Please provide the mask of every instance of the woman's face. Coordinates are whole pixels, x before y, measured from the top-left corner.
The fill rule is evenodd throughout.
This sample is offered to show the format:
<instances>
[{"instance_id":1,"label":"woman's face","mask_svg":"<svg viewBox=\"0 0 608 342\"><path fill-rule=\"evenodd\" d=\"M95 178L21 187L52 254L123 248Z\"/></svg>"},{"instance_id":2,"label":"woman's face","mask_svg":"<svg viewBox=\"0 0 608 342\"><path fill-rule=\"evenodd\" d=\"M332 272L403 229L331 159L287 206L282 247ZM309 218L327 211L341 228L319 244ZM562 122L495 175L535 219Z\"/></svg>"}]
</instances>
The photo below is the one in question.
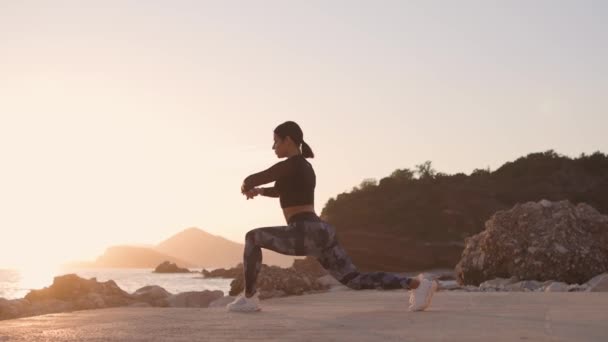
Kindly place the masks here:
<instances>
[{"instance_id":1,"label":"woman's face","mask_svg":"<svg viewBox=\"0 0 608 342\"><path fill-rule=\"evenodd\" d=\"M278 158L282 158L287 155L287 145L288 141L287 137L283 139L275 133L274 134L274 140L273 149Z\"/></svg>"}]
</instances>

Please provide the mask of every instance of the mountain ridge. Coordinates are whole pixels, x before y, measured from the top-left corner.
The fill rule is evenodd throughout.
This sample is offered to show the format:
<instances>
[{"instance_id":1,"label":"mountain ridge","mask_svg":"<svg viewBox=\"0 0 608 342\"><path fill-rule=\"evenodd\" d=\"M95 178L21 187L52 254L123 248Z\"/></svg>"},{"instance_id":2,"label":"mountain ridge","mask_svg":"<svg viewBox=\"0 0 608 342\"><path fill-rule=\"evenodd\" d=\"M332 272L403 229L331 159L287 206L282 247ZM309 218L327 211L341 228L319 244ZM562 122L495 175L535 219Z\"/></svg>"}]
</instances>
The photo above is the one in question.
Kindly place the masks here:
<instances>
[{"instance_id":1,"label":"mountain ridge","mask_svg":"<svg viewBox=\"0 0 608 342\"><path fill-rule=\"evenodd\" d=\"M200 228L192 226L182 230L156 244L120 244L107 247L103 254L99 256L93 261L81 261L77 260L65 262L61 266L96 268L108 267L123 268L153 268L166 260L176 263L179 267L196 268L231 268L242 262L244 245L221 236L212 234ZM287 268L293 264L294 256L283 255L263 248L263 263L270 265L275 265Z\"/></svg>"}]
</instances>

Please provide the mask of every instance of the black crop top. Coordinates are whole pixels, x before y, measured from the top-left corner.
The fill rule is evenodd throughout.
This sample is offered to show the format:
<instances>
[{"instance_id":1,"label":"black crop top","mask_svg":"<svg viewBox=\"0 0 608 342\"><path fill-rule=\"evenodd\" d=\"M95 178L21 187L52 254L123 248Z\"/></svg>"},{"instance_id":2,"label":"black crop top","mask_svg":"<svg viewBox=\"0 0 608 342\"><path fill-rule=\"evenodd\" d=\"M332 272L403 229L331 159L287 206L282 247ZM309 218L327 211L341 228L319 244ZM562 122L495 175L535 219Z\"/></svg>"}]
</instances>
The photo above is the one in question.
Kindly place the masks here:
<instances>
[{"instance_id":1,"label":"black crop top","mask_svg":"<svg viewBox=\"0 0 608 342\"><path fill-rule=\"evenodd\" d=\"M264 188L263 195L270 197L280 197L280 204L282 208L298 205L303 205L314 204L314 190L316 183L316 176L312 166L301 154L297 154L277 163L265 170L251 175L245 178L243 185L244 191L248 191L256 186L275 181L274 187Z\"/></svg>"}]
</instances>

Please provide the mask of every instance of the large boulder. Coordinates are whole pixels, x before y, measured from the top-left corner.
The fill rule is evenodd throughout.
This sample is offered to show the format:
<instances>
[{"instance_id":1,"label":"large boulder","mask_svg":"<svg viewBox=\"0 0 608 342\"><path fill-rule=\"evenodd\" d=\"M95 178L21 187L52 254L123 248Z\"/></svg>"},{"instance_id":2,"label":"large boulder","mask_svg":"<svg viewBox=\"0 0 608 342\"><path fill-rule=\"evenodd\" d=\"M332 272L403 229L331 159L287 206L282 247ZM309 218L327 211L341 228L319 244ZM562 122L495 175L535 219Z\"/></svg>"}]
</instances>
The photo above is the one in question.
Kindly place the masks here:
<instances>
[{"instance_id":1,"label":"large boulder","mask_svg":"<svg viewBox=\"0 0 608 342\"><path fill-rule=\"evenodd\" d=\"M191 273L189 272L191 271L186 268L182 268L176 265L176 264L169 261L164 261L164 262L158 265L153 272L158 273Z\"/></svg>"},{"instance_id":2,"label":"large boulder","mask_svg":"<svg viewBox=\"0 0 608 342\"><path fill-rule=\"evenodd\" d=\"M329 286L316 281L316 278L310 276L305 273L298 272L293 267L287 268L281 268L277 266L269 266L262 263L261 269L258 275L256 286L259 293L259 298L264 299L274 297L281 297L291 295L299 295L307 293L312 293L327 290ZM229 295L234 296L240 294L244 289L244 277L242 273L231 282L231 288Z\"/></svg>"},{"instance_id":3,"label":"large boulder","mask_svg":"<svg viewBox=\"0 0 608 342\"><path fill-rule=\"evenodd\" d=\"M55 277L52 285L43 289L31 291L24 297L32 303L35 303L50 299L59 300L72 303L75 309L87 309L105 307L110 307L128 305L135 301L131 295L121 289L112 279L104 282L98 282L96 278L86 279L80 277L75 274L66 274Z\"/></svg>"},{"instance_id":4,"label":"large boulder","mask_svg":"<svg viewBox=\"0 0 608 342\"><path fill-rule=\"evenodd\" d=\"M460 284L479 284L489 279L515 277L520 280L536 280L540 281L553 280L568 283L583 283L596 275L608 271L608 216L602 215L592 207L584 203L574 205L566 200L557 202L541 201L518 204L509 210L498 211L486 222L484 231L465 240L466 245L456 269L457 279Z\"/></svg>"},{"instance_id":5,"label":"large boulder","mask_svg":"<svg viewBox=\"0 0 608 342\"><path fill-rule=\"evenodd\" d=\"M151 306L160 307L165 307L169 306L167 299L172 294L161 287L156 285L149 285L141 288L137 290L132 294L134 298L141 302L147 303Z\"/></svg>"}]
</instances>

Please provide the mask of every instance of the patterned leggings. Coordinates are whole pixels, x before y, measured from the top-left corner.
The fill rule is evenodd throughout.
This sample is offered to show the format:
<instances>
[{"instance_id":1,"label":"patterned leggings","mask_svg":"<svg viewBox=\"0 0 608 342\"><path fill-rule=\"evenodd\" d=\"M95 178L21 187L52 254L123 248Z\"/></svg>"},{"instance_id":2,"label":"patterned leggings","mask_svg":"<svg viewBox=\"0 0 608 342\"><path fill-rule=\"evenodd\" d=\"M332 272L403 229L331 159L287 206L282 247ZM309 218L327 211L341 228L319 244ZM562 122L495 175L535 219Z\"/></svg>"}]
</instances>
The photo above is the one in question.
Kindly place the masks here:
<instances>
[{"instance_id":1,"label":"patterned leggings","mask_svg":"<svg viewBox=\"0 0 608 342\"><path fill-rule=\"evenodd\" d=\"M245 292L248 297L254 295L256 291L256 279L261 268L262 258L262 247L282 254L298 256L314 256L325 269L335 278L343 284L352 289L371 289L375 288L390 289L409 288L410 278L393 273L385 272L374 272L362 273L358 271L345 251L338 243L335 228L330 224L323 221L314 212L293 214L287 226L276 226L257 228L250 231L246 234L244 254L244 260Z\"/></svg>"}]
</instances>

